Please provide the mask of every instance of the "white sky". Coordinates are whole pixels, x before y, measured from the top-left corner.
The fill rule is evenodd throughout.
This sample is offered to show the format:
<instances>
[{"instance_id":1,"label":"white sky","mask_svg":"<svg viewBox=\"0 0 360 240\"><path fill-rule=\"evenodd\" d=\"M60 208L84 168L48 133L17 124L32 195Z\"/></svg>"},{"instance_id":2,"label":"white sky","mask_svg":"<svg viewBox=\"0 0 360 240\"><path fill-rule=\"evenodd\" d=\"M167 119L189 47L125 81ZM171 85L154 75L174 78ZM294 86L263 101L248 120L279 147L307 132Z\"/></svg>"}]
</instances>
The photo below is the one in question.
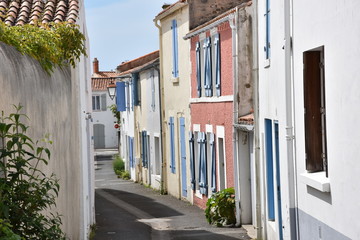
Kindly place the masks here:
<instances>
[{"instance_id":1,"label":"white sky","mask_svg":"<svg viewBox=\"0 0 360 240\"><path fill-rule=\"evenodd\" d=\"M163 3L173 3L177 0L85 0L86 19L90 45L90 54L91 64L95 56L99 61L99 67L100 71L108 71L113 70L122 62L126 60L131 60L151 52L159 49L158 36L158 30L153 22L154 17L161 11Z\"/></svg>"}]
</instances>

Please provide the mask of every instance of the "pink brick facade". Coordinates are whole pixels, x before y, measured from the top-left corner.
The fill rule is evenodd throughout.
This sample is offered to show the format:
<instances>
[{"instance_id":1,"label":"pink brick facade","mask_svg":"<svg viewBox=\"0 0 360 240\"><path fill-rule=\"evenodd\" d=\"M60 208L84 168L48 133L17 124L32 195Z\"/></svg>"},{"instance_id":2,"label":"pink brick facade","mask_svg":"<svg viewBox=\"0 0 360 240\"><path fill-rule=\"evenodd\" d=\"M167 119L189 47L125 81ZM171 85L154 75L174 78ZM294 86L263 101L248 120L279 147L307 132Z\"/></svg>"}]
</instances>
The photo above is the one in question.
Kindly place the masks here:
<instances>
[{"instance_id":1,"label":"pink brick facade","mask_svg":"<svg viewBox=\"0 0 360 240\"><path fill-rule=\"evenodd\" d=\"M220 41L220 61L221 65L220 69L221 81L221 85L220 98L215 94L211 97L207 97L203 96L199 99L197 91L197 80L196 45L200 40L199 34L191 38L191 61L192 65L191 82L191 93L192 101L190 106L191 112L191 125L200 125L200 132L206 132L206 125L211 125L216 138L218 134L217 131L217 126L223 126L224 130L224 149L226 157L226 187L234 187L233 160L232 131L233 113L233 104L232 100L233 90L233 78L232 55L232 32L228 22L227 21L217 26L217 32L219 35ZM194 192L193 203L201 208L206 208L207 195L202 195L201 199L199 195ZM205 37L211 36L210 31L206 31ZM218 169L219 162L216 158L216 169ZM224 99L225 96L228 99L219 101L219 99ZM215 190L219 191L219 186L217 186ZM208 165L208 171L210 171L210 167ZM210 184L210 178L207 183ZM202 37L204 38L204 32Z\"/></svg>"}]
</instances>

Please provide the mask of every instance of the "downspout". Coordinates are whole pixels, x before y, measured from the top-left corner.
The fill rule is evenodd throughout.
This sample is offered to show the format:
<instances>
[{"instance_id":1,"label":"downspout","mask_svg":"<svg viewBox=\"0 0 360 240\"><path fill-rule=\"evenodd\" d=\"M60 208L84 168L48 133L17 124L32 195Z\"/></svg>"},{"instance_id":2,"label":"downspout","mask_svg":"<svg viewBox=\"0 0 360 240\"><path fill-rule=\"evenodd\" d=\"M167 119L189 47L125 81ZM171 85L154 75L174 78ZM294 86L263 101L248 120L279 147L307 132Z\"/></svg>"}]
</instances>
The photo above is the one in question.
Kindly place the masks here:
<instances>
[{"instance_id":1,"label":"downspout","mask_svg":"<svg viewBox=\"0 0 360 240\"><path fill-rule=\"evenodd\" d=\"M229 22L232 32L232 53L233 75L233 119L232 130L233 152L234 176L235 201L236 215L236 225L237 227L241 226L241 220L240 197L240 193L239 189L240 185L238 168L239 170L238 147L238 132L235 126L238 121L238 99L239 101L238 94L238 7L236 7L235 13L229 16Z\"/></svg>"},{"instance_id":2,"label":"downspout","mask_svg":"<svg viewBox=\"0 0 360 240\"><path fill-rule=\"evenodd\" d=\"M294 102L293 96L292 59L292 45L291 30L292 18L291 14L292 0L284 0L284 31L285 41L284 45L285 55L285 88L286 120L286 139L288 168L289 194L290 234L290 239L299 239L298 227L297 196L297 191L296 170L295 172L296 164L296 159L294 153L294 141L295 139L293 123L293 100Z\"/></svg>"},{"instance_id":3,"label":"downspout","mask_svg":"<svg viewBox=\"0 0 360 240\"><path fill-rule=\"evenodd\" d=\"M166 153L164 143L165 145L165 133L163 123L164 125L163 119L165 119L165 113L163 109L164 103L164 96L163 79L162 81L163 75L162 76L163 68L163 63L162 54L163 50L162 37L161 31L162 29L160 25L158 24L157 19L154 19L154 23L157 28L158 28L159 32L159 43L160 71L157 67L156 69L158 73L159 95L159 103L160 119L161 145L161 175L160 190L161 194L166 194L167 190L165 184L166 170L166 162L164 161Z\"/></svg>"},{"instance_id":4,"label":"downspout","mask_svg":"<svg viewBox=\"0 0 360 240\"><path fill-rule=\"evenodd\" d=\"M260 141L259 118L259 78L258 71L259 73L258 42L258 0L253 0L254 6L253 15L252 13L253 19L253 23L252 27L253 31L253 53L252 51L253 58L252 75L254 87L253 97L254 99L254 132L255 150L254 148L255 156L255 184L256 200L255 198L256 204L256 225L257 239L259 240L263 239L262 236L262 230L261 207L261 200L260 177Z\"/></svg>"}]
</instances>

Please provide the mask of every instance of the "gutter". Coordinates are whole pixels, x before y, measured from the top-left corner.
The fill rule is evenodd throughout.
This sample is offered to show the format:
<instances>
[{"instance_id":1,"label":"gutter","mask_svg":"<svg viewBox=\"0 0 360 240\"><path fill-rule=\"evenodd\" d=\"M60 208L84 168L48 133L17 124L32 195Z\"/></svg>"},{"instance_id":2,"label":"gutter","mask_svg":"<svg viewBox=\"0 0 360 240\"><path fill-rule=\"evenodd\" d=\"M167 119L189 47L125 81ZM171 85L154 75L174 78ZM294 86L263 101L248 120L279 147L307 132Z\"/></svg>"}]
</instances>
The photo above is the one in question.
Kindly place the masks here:
<instances>
[{"instance_id":1,"label":"gutter","mask_svg":"<svg viewBox=\"0 0 360 240\"><path fill-rule=\"evenodd\" d=\"M255 4L253 14L253 49L252 53L253 55L253 60L252 75L254 87L253 97L254 99L254 144L255 150L254 148L255 168L255 190L256 198L255 196L256 214L256 225L257 239L263 239L263 232L261 214L261 186L260 188L261 183L260 176L261 172L260 167L261 166L260 161L260 138L259 115L259 68L258 45L258 0L253 0Z\"/></svg>"},{"instance_id":2,"label":"gutter","mask_svg":"<svg viewBox=\"0 0 360 240\"><path fill-rule=\"evenodd\" d=\"M161 25L158 24L158 18L155 18L154 21L155 26L158 28L159 32L159 53L160 65L160 69L157 68L158 73L159 93L159 105L160 117L161 125L160 123L161 139L161 177L160 188L161 194L166 194L167 190L166 186L165 185L165 179L167 171L166 164L166 162L164 161L166 153L165 138L164 123L163 119L165 119L165 113L163 109L164 103L164 97L163 76L163 67L162 54L163 50L162 37L161 31L162 29Z\"/></svg>"},{"instance_id":3,"label":"gutter","mask_svg":"<svg viewBox=\"0 0 360 240\"><path fill-rule=\"evenodd\" d=\"M288 177L289 204L290 238L295 240L300 238L299 234L298 217L297 194L296 163L296 157L294 153L294 146L295 140L293 120L294 111L293 107L294 101L293 97L294 95L293 91L294 89L294 80L292 76L293 72L293 67L292 62L293 58L292 51L292 37L291 39L292 31L291 25L292 23L292 7L293 5L292 0L284 0L284 35L285 41L284 46L285 54L285 89L286 121L286 134L285 138L286 138L288 173Z\"/></svg>"},{"instance_id":4,"label":"gutter","mask_svg":"<svg viewBox=\"0 0 360 240\"><path fill-rule=\"evenodd\" d=\"M228 16L229 22L232 32L232 53L233 75L233 124L232 131L233 153L234 175L235 202L236 213L235 211L236 219L236 227L241 226L241 218L240 197L240 193L239 188L240 184L239 175L238 168L239 170L238 147L238 131L235 126L238 120L238 60L238 7L236 7L234 13Z\"/></svg>"}]
</instances>

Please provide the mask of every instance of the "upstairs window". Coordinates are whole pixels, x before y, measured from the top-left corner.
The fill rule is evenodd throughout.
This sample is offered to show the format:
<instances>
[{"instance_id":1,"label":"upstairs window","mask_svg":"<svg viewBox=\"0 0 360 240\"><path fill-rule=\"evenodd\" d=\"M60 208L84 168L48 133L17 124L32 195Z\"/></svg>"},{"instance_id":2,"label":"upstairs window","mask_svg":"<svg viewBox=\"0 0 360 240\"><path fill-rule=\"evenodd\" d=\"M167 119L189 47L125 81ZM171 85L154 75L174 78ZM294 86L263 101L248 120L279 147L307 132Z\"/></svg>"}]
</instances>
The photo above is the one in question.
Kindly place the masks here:
<instances>
[{"instance_id":1,"label":"upstairs window","mask_svg":"<svg viewBox=\"0 0 360 240\"><path fill-rule=\"evenodd\" d=\"M177 78L179 76L178 59L178 35L177 24L177 20L173 19L175 20L172 20L172 27L171 25L172 33L172 47L173 67L172 74L174 78Z\"/></svg>"},{"instance_id":2,"label":"upstairs window","mask_svg":"<svg viewBox=\"0 0 360 240\"><path fill-rule=\"evenodd\" d=\"M220 46L220 35L217 33L212 36L200 41L196 43L196 49L195 47L196 55L196 69L197 91L197 97L204 97L221 96L221 74L220 70L221 64L220 59L221 55Z\"/></svg>"},{"instance_id":3,"label":"upstairs window","mask_svg":"<svg viewBox=\"0 0 360 240\"><path fill-rule=\"evenodd\" d=\"M106 94L101 94L103 95L96 95L92 96L92 109L95 111L105 111L107 110L106 101Z\"/></svg>"},{"instance_id":4,"label":"upstairs window","mask_svg":"<svg viewBox=\"0 0 360 240\"><path fill-rule=\"evenodd\" d=\"M264 13L265 19L265 25L266 29L265 38L265 44L264 48L265 54L265 59L270 59L270 0L264 0L266 1L265 14Z\"/></svg>"},{"instance_id":5,"label":"upstairs window","mask_svg":"<svg viewBox=\"0 0 360 240\"><path fill-rule=\"evenodd\" d=\"M306 170L309 172L325 171L328 177L327 168L327 157L326 134L326 122L325 99L325 85L324 62L324 46L303 53L304 71L303 77L304 91L304 105L305 141L306 163Z\"/></svg>"}]
</instances>

